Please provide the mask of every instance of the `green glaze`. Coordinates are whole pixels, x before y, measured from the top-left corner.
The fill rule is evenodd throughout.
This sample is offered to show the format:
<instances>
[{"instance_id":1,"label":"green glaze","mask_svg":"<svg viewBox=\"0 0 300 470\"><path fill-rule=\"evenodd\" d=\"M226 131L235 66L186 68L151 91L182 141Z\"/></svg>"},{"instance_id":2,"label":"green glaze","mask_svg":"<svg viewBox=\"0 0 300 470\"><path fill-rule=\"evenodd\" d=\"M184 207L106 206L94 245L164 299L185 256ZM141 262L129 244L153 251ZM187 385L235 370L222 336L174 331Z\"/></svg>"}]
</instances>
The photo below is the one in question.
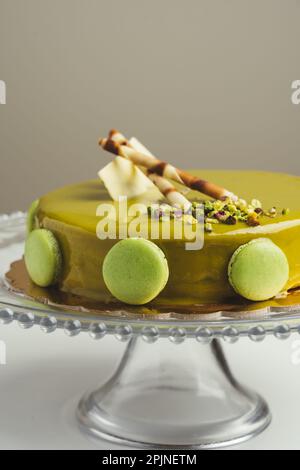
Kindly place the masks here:
<instances>
[{"instance_id":1,"label":"green glaze","mask_svg":"<svg viewBox=\"0 0 300 470\"><path fill-rule=\"evenodd\" d=\"M289 267L287 259L283 251L269 239L265 238L259 238L237 248L230 261L228 269L228 275L230 283L236 292L247 299L254 301L261 301L269 299L280 293L284 289L289 277Z\"/></svg>"},{"instance_id":2,"label":"green glaze","mask_svg":"<svg viewBox=\"0 0 300 470\"><path fill-rule=\"evenodd\" d=\"M290 268L289 278L285 288L300 286L300 177L274 173L245 171L197 171L193 173L223 186L249 201L253 198L258 198L266 209L274 207L291 209L289 214L280 216L275 219L264 217L261 226L250 227L243 223L232 226L222 224L214 225L214 233L206 233L203 249L196 251L186 251L184 240L164 240L160 239L154 242L164 251L169 266L170 276L166 287L154 301L154 305L223 302L237 297L228 280L227 274L228 264L237 247L257 238L268 238L281 248L287 257ZM118 240L99 240L96 235L97 225L100 219L96 214L97 207L102 202L112 203L108 193L99 180L93 180L62 188L47 194L39 200L38 217L41 226L52 231L58 240L62 251L64 260L60 288L65 291L102 301L111 301L112 297L101 276L103 260L110 249ZM191 191L187 196L192 200L203 196L199 193ZM148 196L144 194L141 198L130 201L130 203L147 201Z\"/></svg>"},{"instance_id":3,"label":"green glaze","mask_svg":"<svg viewBox=\"0 0 300 470\"><path fill-rule=\"evenodd\" d=\"M141 305L147 303L155 298L164 288L167 282L169 274L168 265L163 252L155 244L148 240L140 238L129 238L120 241L112 247L105 257L103 264L103 276L105 284L111 293L118 299L129 304Z\"/></svg>"},{"instance_id":4,"label":"green glaze","mask_svg":"<svg viewBox=\"0 0 300 470\"><path fill-rule=\"evenodd\" d=\"M25 248L25 253L24 257L27 270L32 281L39 286L43 287L47 287L56 283L60 274L62 265L62 257L58 242L50 230L42 229L36 229L31 232L26 239Z\"/></svg>"}]
</instances>

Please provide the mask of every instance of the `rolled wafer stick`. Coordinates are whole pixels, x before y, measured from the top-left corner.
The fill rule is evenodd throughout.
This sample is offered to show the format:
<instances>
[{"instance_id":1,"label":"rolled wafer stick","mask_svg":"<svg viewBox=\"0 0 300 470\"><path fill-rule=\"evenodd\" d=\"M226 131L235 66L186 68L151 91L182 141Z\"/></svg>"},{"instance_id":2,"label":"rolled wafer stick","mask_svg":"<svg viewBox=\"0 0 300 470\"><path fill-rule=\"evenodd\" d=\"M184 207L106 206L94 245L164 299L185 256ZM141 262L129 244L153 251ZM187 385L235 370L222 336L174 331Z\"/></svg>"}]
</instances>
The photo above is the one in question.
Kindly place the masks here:
<instances>
[{"instance_id":1,"label":"rolled wafer stick","mask_svg":"<svg viewBox=\"0 0 300 470\"><path fill-rule=\"evenodd\" d=\"M149 173L155 173L159 175L169 178L182 184L184 184L183 180L179 176L176 170L173 166L159 160L151 154L145 154L139 151L137 151L127 145L124 145L124 142L120 143L119 140L103 138L99 142L103 149L120 156L127 158L131 161L138 166L142 166L148 169ZM165 168L160 168L158 167L163 164Z\"/></svg>"},{"instance_id":2,"label":"rolled wafer stick","mask_svg":"<svg viewBox=\"0 0 300 470\"><path fill-rule=\"evenodd\" d=\"M128 142L129 142L129 146L133 148L135 150L149 156L149 157L153 157L153 155L149 150L149 149L144 146L139 140L134 137L131 137Z\"/></svg>"},{"instance_id":3,"label":"rolled wafer stick","mask_svg":"<svg viewBox=\"0 0 300 470\"><path fill-rule=\"evenodd\" d=\"M172 206L182 207L186 212L192 206L191 202L182 194L165 178L154 173L148 174L148 178L156 185L159 190L167 199Z\"/></svg>"},{"instance_id":4,"label":"rolled wafer stick","mask_svg":"<svg viewBox=\"0 0 300 470\"><path fill-rule=\"evenodd\" d=\"M165 178L154 173L148 173L149 179L157 186L160 191L169 201L171 205L179 206L184 208L184 210L188 210L192 205L190 201L182 194ZM137 139L133 137L129 139L128 143L130 147L137 151L139 151L148 156L153 157L150 151Z\"/></svg>"},{"instance_id":5,"label":"rolled wafer stick","mask_svg":"<svg viewBox=\"0 0 300 470\"><path fill-rule=\"evenodd\" d=\"M101 139L99 142L103 149L120 156L127 158L138 166L142 166L148 169L148 173L152 173L171 179L192 189L200 192L215 199L223 199L227 197L237 201L238 197L226 189L188 173L183 170L179 169L168 163L160 160L151 154L150 155L134 149L130 146L126 144L126 138L122 139L124 136L115 130L110 133L111 138L107 139Z\"/></svg>"},{"instance_id":6,"label":"rolled wafer stick","mask_svg":"<svg viewBox=\"0 0 300 470\"><path fill-rule=\"evenodd\" d=\"M168 200L172 206L176 206L183 207L184 210L188 210L191 206L191 202L180 193L167 179L162 176L152 173L147 173L147 175L152 182L156 185L159 190ZM109 143L109 139L110 140L118 145L123 144L133 149L133 150L142 152L148 158L155 158L147 148L140 142L136 138L132 138L128 141L125 136L118 131L114 130L111 130L108 139L102 139L105 146L114 145ZM127 158L124 154L122 156Z\"/></svg>"}]
</instances>

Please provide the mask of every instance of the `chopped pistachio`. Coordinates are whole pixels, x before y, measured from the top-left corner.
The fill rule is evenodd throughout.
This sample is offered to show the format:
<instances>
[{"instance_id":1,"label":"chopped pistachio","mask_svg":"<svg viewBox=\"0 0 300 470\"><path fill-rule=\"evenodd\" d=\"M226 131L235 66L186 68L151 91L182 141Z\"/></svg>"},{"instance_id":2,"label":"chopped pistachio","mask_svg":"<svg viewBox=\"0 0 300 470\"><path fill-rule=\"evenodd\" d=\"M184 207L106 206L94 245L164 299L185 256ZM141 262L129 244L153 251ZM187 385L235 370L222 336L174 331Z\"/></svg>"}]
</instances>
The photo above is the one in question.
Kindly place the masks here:
<instances>
[{"instance_id":1,"label":"chopped pistachio","mask_svg":"<svg viewBox=\"0 0 300 470\"><path fill-rule=\"evenodd\" d=\"M282 215L288 215L290 213L290 209L288 208L284 208L282 211Z\"/></svg>"},{"instance_id":2,"label":"chopped pistachio","mask_svg":"<svg viewBox=\"0 0 300 470\"><path fill-rule=\"evenodd\" d=\"M247 220L247 224L250 226L255 226L260 225L260 223L258 219L257 214L255 217L255 213L254 213L249 216L248 216Z\"/></svg>"},{"instance_id":3,"label":"chopped pistachio","mask_svg":"<svg viewBox=\"0 0 300 470\"><path fill-rule=\"evenodd\" d=\"M223 222L226 220L229 214L224 211L225 210L221 210L217 212L214 215L215 218L220 221Z\"/></svg>"},{"instance_id":4,"label":"chopped pistachio","mask_svg":"<svg viewBox=\"0 0 300 470\"><path fill-rule=\"evenodd\" d=\"M215 218L206 218L206 222L212 224L218 224L219 222L220 221Z\"/></svg>"},{"instance_id":5,"label":"chopped pistachio","mask_svg":"<svg viewBox=\"0 0 300 470\"><path fill-rule=\"evenodd\" d=\"M212 224L210 223L205 223L204 227L205 231L211 233L213 230Z\"/></svg>"},{"instance_id":6,"label":"chopped pistachio","mask_svg":"<svg viewBox=\"0 0 300 470\"><path fill-rule=\"evenodd\" d=\"M248 206L246 201L243 199L238 199L237 203L237 207L242 210L245 210L247 207Z\"/></svg>"},{"instance_id":7,"label":"chopped pistachio","mask_svg":"<svg viewBox=\"0 0 300 470\"><path fill-rule=\"evenodd\" d=\"M236 206L232 204L228 204L227 206L227 210L231 213L234 214L232 213L236 213L237 209L237 208Z\"/></svg>"},{"instance_id":8,"label":"chopped pistachio","mask_svg":"<svg viewBox=\"0 0 300 470\"><path fill-rule=\"evenodd\" d=\"M258 208L260 208L261 210L262 206L262 205L260 201L256 199L252 199L251 204L255 209Z\"/></svg>"},{"instance_id":9,"label":"chopped pistachio","mask_svg":"<svg viewBox=\"0 0 300 470\"><path fill-rule=\"evenodd\" d=\"M237 220L235 216L231 215L225 220L225 224L230 225L235 225L237 222Z\"/></svg>"},{"instance_id":10,"label":"chopped pistachio","mask_svg":"<svg viewBox=\"0 0 300 470\"><path fill-rule=\"evenodd\" d=\"M211 201L205 201L204 205L204 209L205 213L208 213L214 210L214 207Z\"/></svg>"},{"instance_id":11,"label":"chopped pistachio","mask_svg":"<svg viewBox=\"0 0 300 470\"><path fill-rule=\"evenodd\" d=\"M271 207L273 208L269 209L269 211L267 211L266 215L270 217L275 217L277 214L277 209L275 207Z\"/></svg>"},{"instance_id":12,"label":"chopped pistachio","mask_svg":"<svg viewBox=\"0 0 300 470\"><path fill-rule=\"evenodd\" d=\"M171 206L167 204L156 205L148 207L148 214L153 217L162 221L167 221L170 219L179 219L183 218L186 223L193 224L204 221L205 227L205 231L210 232L213 230L213 225L221 223L231 225L235 224L238 222L245 223L251 226L261 225L259 219L265 216L271 217L275 217L279 214L286 215L290 212L288 208L277 211L276 207L273 207L267 211L263 210L261 202L257 199L252 199L249 205L243 198L235 201L228 197L221 200L196 200L191 203L190 211L183 211L182 207L178 206Z\"/></svg>"},{"instance_id":13,"label":"chopped pistachio","mask_svg":"<svg viewBox=\"0 0 300 470\"><path fill-rule=\"evenodd\" d=\"M263 213L263 212L262 208L256 207L258 208L255 208L254 212L259 215Z\"/></svg>"},{"instance_id":14,"label":"chopped pistachio","mask_svg":"<svg viewBox=\"0 0 300 470\"><path fill-rule=\"evenodd\" d=\"M214 204L214 209L216 210L220 210L224 207L224 203L223 201L217 200Z\"/></svg>"}]
</instances>

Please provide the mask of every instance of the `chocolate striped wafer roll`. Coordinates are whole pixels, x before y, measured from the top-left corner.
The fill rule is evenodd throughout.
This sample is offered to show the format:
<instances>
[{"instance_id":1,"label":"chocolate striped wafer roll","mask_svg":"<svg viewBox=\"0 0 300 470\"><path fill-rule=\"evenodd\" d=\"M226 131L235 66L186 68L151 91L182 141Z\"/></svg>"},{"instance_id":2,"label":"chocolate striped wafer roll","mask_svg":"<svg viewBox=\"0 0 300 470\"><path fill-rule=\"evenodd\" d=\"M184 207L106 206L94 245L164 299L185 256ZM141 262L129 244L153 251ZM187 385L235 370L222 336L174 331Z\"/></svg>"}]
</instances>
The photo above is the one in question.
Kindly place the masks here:
<instances>
[{"instance_id":1,"label":"chocolate striped wafer roll","mask_svg":"<svg viewBox=\"0 0 300 470\"><path fill-rule=\"evenodd\" d=\"M160 191L169 201L171 205L183 207L185 211L191 208L191 202L181 193L165 178L154 173L150 173L147 171L148 176L151 181L157 186ZM131 148L144 154L150 157L154 157L151 153L143 144L133 137L129 139L128 143Z\"/></svg>"},{"instance_id":2,"label":"chocolate striped wafer roll","mask_svg":"<svg viewBox=\"0 0 300 470\"><path fill-rule=\"evenodd\" d=\"M110 134L110 138L106 139L101 139L99 142L103 149L120 156L127 158L137 165L147 168L149 174L156 174L163 177L168 178L192 189L200 192L215 199L223 199L227 197L237 201L238 197L226 189L213 183L206 181L183 170L179 169L168 163L160 160L151 154L146 154L131 147L126 139L123 135L114 129Z\"/></svg>"},{"instance_id":3,"label":"chocolate striped wafer roll","mask_svg":"<svg viewBox=\"0 0 300 470\"><path fill-rule=\"evenodd\" d=\"M166 198L172 206L176 206L181 207L185 210L188 210L191 206L191 202L176 189L167 179L162 176L147 171L147 175L152 182L156 185L159 190ZM136 139L134 138L127 140L125 136L118 131L114 130L111 130L108 139L102 139L102 143L105 149L108 150L107 146L113 150L114 143L119 146L121 144L129 147L136 151L141 151L145 155L147 159L155 158L148 149ZM126 158L128 157L124 155L117 154ZM146 168L146 165L141 165ZM114 151L111 153L115 153Z\"/></svg>"}]
</instances>

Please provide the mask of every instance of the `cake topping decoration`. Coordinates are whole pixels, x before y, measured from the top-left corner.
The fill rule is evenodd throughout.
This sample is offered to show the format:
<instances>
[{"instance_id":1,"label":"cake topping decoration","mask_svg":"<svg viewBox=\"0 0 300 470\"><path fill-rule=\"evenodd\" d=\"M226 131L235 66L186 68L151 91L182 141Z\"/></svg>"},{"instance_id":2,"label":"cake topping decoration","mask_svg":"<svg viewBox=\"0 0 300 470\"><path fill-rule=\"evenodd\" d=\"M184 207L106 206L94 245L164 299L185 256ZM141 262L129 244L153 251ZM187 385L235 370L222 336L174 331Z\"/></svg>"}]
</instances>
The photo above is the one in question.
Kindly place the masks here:
<instances>
[{"instance_id":1,"label":"cake topping decoration","mask_svg":"<svg viewBox=\"0 0 300 470\"><path fill-rule=\"evenodd\" d=\"M162 250L152 242L148 240L140 238L127 238L116 243L107 254L103 263L103 277L106 285L110 292L118 299L128 304L141 305L147 303L156 297L163 289L168 281L169 273L168 263Z\"/></svg>"},{"instance_id":2,"label":"cake topping decoration","mask_svg":"<svg viewBox=\"0 0 300 470\"><path fill-rule=\"evenodd\" d=\"M108 137L100 139L99 144L103 149L120 156L127 158L137 165L146 168L149 174L154 173L182 184L193 190L199 191L215 199L220 199L229 197L236 201L237 196L228 190L217 185L190 174L183 170L179 169L168 163L160 160L150 153L143 152L142 149L137 150L119 131L111 130Z\"/></svg>"},{"instance_id":3,"label":"cake topping decoration","mask_svg":"<svg viewBox=\"0 0 300 470\"><path fill-rule=\"evenodd\" d=\"M55 284L59 278L62 268L62 257L60 248L55 236L51 231L44 229L35 229L27 237L25 245L25 253L24 257L27 270L32 281L39 286L43 287L47 287Z\"/></svg>"},{"instance_id":4,"label":"cake topping decoration","mask_svg":"<svg viewBox=\"0 0 300 470\"><path fill-rule=\"evenodd\" d=\"M213 232L213 225L220 224L231 225L235 225L239 222L245 223L252 228L261 224L261 220L263 216L271 217L275 217L275 215L270 215L270 210L264 211L262 207L254 207L255 204L261 206L260 201L254 200L257 202L251 201L251 205L243 200L233 201L229 198L219 201L221 200L204 200L193 201L190 208L185 212L185 216L190 215L197 221L204 221L205 225L204 227L206 232ZM151 205L148 206L148 215L163 221L165 216L172 218L183 217L182 211L175 207L170 206L166 204L161 204L160 206L153 209ZM282 215L287 215L289 210L282 209Z\"/></svg>"},{"instance_id":5,"label":"cake topping decoration","mask_svg":"<svg viewBox=\"0 0 300 470\"><path fill-rule=\"evenodd\" d=\"M121 196L126 196L129 198L134 198L139 196L147 191L153 191L153 199L159 200L160 194L156 189L154 184L138 167L128 160L117 156L113 161L108 164L97 173L103 182L111 197L114 201L118 201Z\"/></svg>"},{"instance_id":6,"label":"cake topping decoration","mask_svg":"<svg viewBox=\"0 0 300 470\"><path fill-rule=\"evenodd\" d=\"M239 247L234 253L229 263L228 272L229 281L235 291L240 295L249 300L256 301L261 301L269 299L280 293L285 287L289 277L289 266L287 258L283 251L274 243L270 239L264 238L257 238Z\"/></svg>"},{"instance_id":7,"label":"cake topping decoration","mask_svg":"<svg viewBox=\"0 0 300 470\"><path fill-rule=\"evenodd\" d=\"M111 152L124 157L127 159L126 155L121 153L119 154L117 150L118 146L126 144L126 147L143 155L145 160L149 159L151 162L155 158L147 148L140 142L136 138L132 138L129 140L119 132L115 130L111 130L108 139L102 139L102 142L105 141L105 148ZM191 205L190 201L172 185L169 180L157 173L153 173L148 171L147 175L150 181L157 187L161 194L167 198L171 205L176 205L182 207L184 211L189 209ZM132 163L137 163L129 158Z\"/></svg>"},{"instance_id":8,"label":"cake topping decoration","mask_svg":"<svg viewBox=\"0 0 300 470\"><path fill-rule=\"evenodd\" d=\"M205 231L209 233L211 233L213 230L212 224L207 222L206 222L204 226Z\"/></svg>"},{"instance_id":9,"label":"cake topping decoration","mask_svg":"<svg viewBox=\"0 0 300 470\"><path fill-rule=\"evenodd\" d=\"M239 221L251 227L255 227L261 224L261 218L265 216L275 218L278 214L277 208L273 207L265 211L259 199L252 199L250 204L245 200L238 197L226 189L207 181L203 180L158 159L140 142L134 137L129 139L113 128L109 133L107 138L100 139L99 144L102 148L113 154L117 155L116 159L121 157L135 167L139 168L144 178L139 180L144 184L145 191L148 186L145 180L156 186L162 196L166 198L170 204L167 215L162 207L157 218L163 221L167 216L173 218L180 217L191 220L193 218L197 221L204 220L204 228L206 232L212 232L214 224L236 225ZM199 191L214 199L189 201L182 192L169 181L172 180L188 188ZM98 173L108 188L116 180L111 173L112 169L109 165ZM124 184L119 185L118 191L129 197L134 194L133 190L136 186L132 180L132 187L129 179L128 188L124 188ZM283 209L280 214L285 215L289 214L289 209ZM143 191L140 184L139 193ZM204 215L201 211L204 206ZM153 215L149 209L149 215ZM123 177L121 172L119 178Z\"/></svg>"}]
</instances>

